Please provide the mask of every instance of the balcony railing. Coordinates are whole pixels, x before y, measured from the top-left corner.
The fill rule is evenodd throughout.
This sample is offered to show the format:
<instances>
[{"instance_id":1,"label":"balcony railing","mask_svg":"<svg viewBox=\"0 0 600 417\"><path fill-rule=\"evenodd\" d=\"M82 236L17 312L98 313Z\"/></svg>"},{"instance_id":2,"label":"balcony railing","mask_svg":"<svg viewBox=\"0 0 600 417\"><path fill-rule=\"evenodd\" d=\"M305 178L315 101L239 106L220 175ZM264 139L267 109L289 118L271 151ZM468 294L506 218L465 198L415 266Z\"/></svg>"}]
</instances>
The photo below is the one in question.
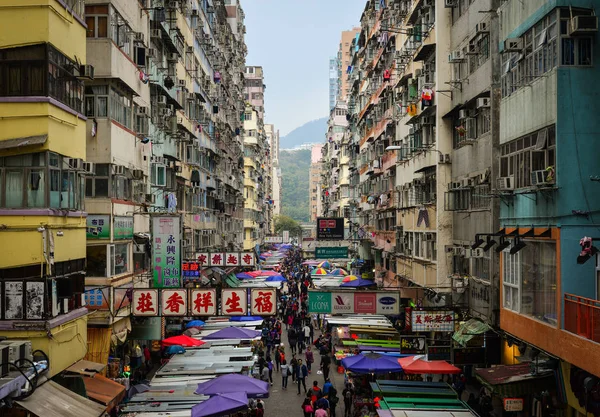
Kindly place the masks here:
<instances>
[{"instance_id":1,"label":"balcony railing","mask_svg":"<svg viewBox=\"0 0 600 417\"><path fill-rule=\"evenodd\" d=\"M582 297L571 294L565 294L564 299L565 319L564 328L568 331L595 342L600 343L600 301Z\"/></svg>"}]
</instances>

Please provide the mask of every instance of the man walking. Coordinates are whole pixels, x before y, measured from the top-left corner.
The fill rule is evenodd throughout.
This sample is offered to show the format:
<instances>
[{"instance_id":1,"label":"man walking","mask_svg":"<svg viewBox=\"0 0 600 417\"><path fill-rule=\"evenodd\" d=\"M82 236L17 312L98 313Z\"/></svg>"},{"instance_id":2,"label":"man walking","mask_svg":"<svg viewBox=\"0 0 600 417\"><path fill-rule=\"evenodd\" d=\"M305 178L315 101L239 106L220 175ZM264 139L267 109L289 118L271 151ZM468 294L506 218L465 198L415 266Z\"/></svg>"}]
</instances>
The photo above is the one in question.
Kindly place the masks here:
<instances>
[{"instance_id":1,"label":"man walking","mask_svg":"<svg viewBox=\"0 0 600 417\"><path fill-rule=\"evenodd\" d=\"M308 375L308 370L305 364L303 364L301 359L298 360L298 365L297 369L298 369L296 377L298 385L298 393L296 394L300 395L301 393L300 388L302 384L302 386L305 394L307 393L306 382L306 378Z\"/></svg>"}]
</instances>

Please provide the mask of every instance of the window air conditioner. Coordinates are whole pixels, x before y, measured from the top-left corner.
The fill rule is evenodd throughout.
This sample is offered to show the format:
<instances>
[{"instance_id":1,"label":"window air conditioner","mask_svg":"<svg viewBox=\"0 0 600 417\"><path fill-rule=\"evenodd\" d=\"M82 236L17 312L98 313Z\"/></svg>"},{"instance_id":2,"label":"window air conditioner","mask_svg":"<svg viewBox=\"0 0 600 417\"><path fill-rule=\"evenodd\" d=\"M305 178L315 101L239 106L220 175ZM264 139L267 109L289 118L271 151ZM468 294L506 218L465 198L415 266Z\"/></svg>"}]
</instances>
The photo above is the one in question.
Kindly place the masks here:
<instances>
[{"instance_id":1,"label":"window air conditioner","mask_svg":"<svg viewBox=\"0 0 600 417\"><path fill-rule=\"evenodd\" d=\"M465 249L464 247L456 246L454 247L452 247L452 252L454 256L464 256L465 254Z\"/></svg>"},{"instance_id":2,"label":"window air conditioner","mask_svg":"<svg viewBox=\"0 0 600 417\"><path fill-rule=\"evenodd\" d=\"M83 171L88 174L93 174L94 172L94 163L88 162L84 162L83 165Z\"/></svg>"},{"instance_id":3,"label":"window air conditioner","mask_svg":"<svg viewBox=\"0 0 600 417\"><path fill-rule=\"evenodd\" d=\"M134 169L132 172L132 175L134 179L138 180L142 180L144 176L144 174L143 170L138 169Z\"/></svg>"},{"instance_id":4,"label":"window air conditioner","mask_svg":"<svg viewBox=\"0 0 600 417\"><path fill-rule=\"evenodd\" d=\"M157 56L157 53L155 48L148 48L146 53L146 57L149 58L153 58Z\"/></svg>"},{"instance_id":5,"label":"window air conditioner","mask_svg":"<svg viewBox=\"0 0 600 417\"><path fill-rule=\"evenodd\" d=\"M474 258L481 258L484 256L484 252L483 248L477 248L473 250L472 251L472 255L470 255Z\"/></svg>"},{"instance_id":6,"label":"window air conditioner","mask_svg":"<svg viewBox=\"0 0 600 417\"><path fill-rule=\"evenodd\" d=\"M490 107L490 98L484 97L482 98L478 98L477 101L477 108L486 108Z\"/></svg>"},{"instance_id":7,"label":"window air conditioner","mask_svg":"<svg viewBox=\"0 0 600 417\"><path fill-rule=\"evenodd\" d=\"M68 158L67 161L68 166L72 169L74 169L78 171L83 170L83 160L78 158Z\"/></svg>"},{"instance_id":8,"label":"window air conditioner","mask_svg":"<svg viewBox=\"0 0 600 417\"><path fill-rule=\"evenodd\" d=\"M183 88L187 87L186 86L186 82L185 79L179 79L178 82L178 87Z\"/></svg>"},{"instance_id":9,"label":"window air conditioner","mask_svg":"<svg viewBox=\"0 0 600 417\"><path fill-rule=\"evenodd\" d=\"M152 29L150 32L151 38L154 39L159 39L162 37L162 33L160 29Z\"/></svg>"},{"instance_id":10,"label":"window air conditioner","mask_svg":"<svg viewBox=\"0 0 600 417\"><path fill-rule=\"evenodd\" d=\"M508 191L509 190L514 190L515 187L514 182L514 176L510 176L508 177L502 177L498 178L497 188L500 190Z\"/></svg>"},{"instance_id":11,"label":"window air conditioner","mask_svg":"<svg viewBox=\"0 0 600 417\"><path fill-rule=\"evenodd\" d=\"M464 257L468 259L472 257L472 249L468 248L463 248L464 252Z\"/></svg>"},{"instance_id":12,"label":"window air conditioner","mask_svg":"<svg viewBox=\"0 0 600 417\"><path fill-rule=\"evenodd\" d=\"M79 76L82 78L86 78L92 80L94 79L94 67L91 65L81 65L79 71Z\"/></svg>"},{"instance_id":13,"label":"window air conditioner","mask_svg":"<svg viewBox=\"0 0 600 417\"><path fill-rule=\"evenodd\" d=\"M179 59L179 55L176 53L171 53L167 55L167 60L171 62L177 62Z\"/></svg>"},{"instance_id":14,"label":"window air conditioner","mask_svg":"<svg viewBox=\"0 0 600 417\"><path fill-rule=\"evenodd\" d=\"M157 99L157 101L158 105L162 106L166 106L167 104L167 97L164 95L159 95Z\"/></svg>"},{"instance_id":15,"label":"window air conditioner","mask_svg":"<svg viewBox=\"0 0 600 417\"><path fill-rule=\"evenodd\" d=\"M470 111L467 109L463 109L459 110L459 119L463 120L469 118L470 114Z\"/></svg>"},{"instance_id":16,"label":"window air conditioner","mask_svg":"<svg viewBox=\"0 0 600 417\"><path fill-rule=\"evenodd\" d=\"M137 115L140 116L147 116L148 114L148 107L137 107Z\"/></svg>"},{"instance_id":17,"label":"window air conditioner","mask_svg":"<svg viewBox=\"0 0 600 417\"><path fill-rule=\"evenodd\" d=\"M481 22L475 25L475 30L477 34L489 32L488 26L487 22Z\"/></svg>"},{"instance_id":18,"label":"window air conditioner","mask_svg":"<svg viewBox=\"0 0 600 417\"><path fill-rule=\"evenodd\" d=\"M452 63L461 62L464 58L463 54L461 50L454 50L456 51L452 51L449 55L448 62Z\"/></svg>"},{"instance_id":19,"label":"window air conditioner","mask_svg":"<svg viewBox=\"0 0 600 417\"><path fill-rule=\"evenodd\" d=\"M504 52L521 52L523 49L523 39L521 38L509 38L504 41Z\"/></svg>"},{"instance_id":20,"label":"window air conditioner","mask_svg":"<svg viewBox=\"0 0 600 417\"><path fill-rule=\"evenodd\" d=\"M543 185L548 183L547 178L548 172L544 170L538 170L536 171L532 171L531 174L531 185L534 186L538 186Z\"/></svg>"},{"instance_id":21,"label":"window air conditioner","mask_svg":"<svg viewBox=\"0 0 600 417\"><path fill-rule=\"evenodd\" d=\"M134 41L136 42L143 43L145 38L144 35L144 33L140 32L135 32L134 35Z\"/></svg>"},{"instance_id":22,"label":"window air conditioner","mask_svg":"<svg viewBox=\"0 0 600 417\"><path fill-rule=\"evenodd\" d=\"M117 165L113 165L113 170L112 170L114 175L124 175L125 171L125 167L123 166Z\"/></svg>"},{"instance_id":23,"label":"window air conditioner","mask_svg":"<svg viewBox=\"0 0 600 417\"><path fill-rule=\"evenodd\" d=\"M145 194L145 199L146 203L150 204L154 204L155 202L155 195L151 193L147 194Z\"/></svg>"},{"instance_id":24,"label":"window air conditioner","mask_svg":"<svg viewBox=\"0 0 600 417\"><path fill-rule=\"evenodd\" d=\"M456 7L459 0L444 0L444 7L449 8L451 8Z\"/></svg>"},{"instance_id":25,"label":"window air conditioner","mask_svg":"<svg viewBox=\"0 0 600 417\"><path fill-rule=\"evenodd\" d=\"M593 33L598 31L598 17L591 15L589 16L576 16L571 19L570 29L569 33L571 36L584 34L588 34Z\"/></svg>"}]
</instances>

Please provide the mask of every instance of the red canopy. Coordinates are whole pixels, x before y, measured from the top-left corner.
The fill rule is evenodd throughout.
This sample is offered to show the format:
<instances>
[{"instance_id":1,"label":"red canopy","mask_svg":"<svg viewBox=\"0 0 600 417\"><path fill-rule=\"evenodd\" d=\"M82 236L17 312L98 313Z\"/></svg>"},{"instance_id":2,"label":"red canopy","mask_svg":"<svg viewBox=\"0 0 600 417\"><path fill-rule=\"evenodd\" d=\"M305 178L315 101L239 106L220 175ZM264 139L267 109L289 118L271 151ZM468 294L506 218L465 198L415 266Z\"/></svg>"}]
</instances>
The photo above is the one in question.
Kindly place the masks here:
<instances>
[{"instance_id":1,"label":"red canopy","mask_svg":"<svg viewBox=\"0 0 600 417\"><path fill-rule=\"evenodd\" d=\"M245 272L249 275L253 277L263 276L267 276L278 275L278 273L274 271L268 270L254 270L256 271Z\"/></svg>"},{"instance_id":2,"label":"red canopy","mask_svg":"<svg viewBox=\"0 0 600 417\"><path fill-rule=\"evenodd\" d=\"M461 369L454 366L443 360L426 361L416 356L411 356L398 359L399 363L406 374L461 374Z\"/></svg>"},{"instance_id":3,"label":"red canopy","mask_svg":"<svg viewBox=\"0 0 600 417\"><path fill-rule=\"evenodd\" d=\"M165 339L161 342L163 346L170 346L177 345L185 347L195 347L200 346L206 343L200 340L184 335L180 335Z\"/></svg>"}]
</instances>

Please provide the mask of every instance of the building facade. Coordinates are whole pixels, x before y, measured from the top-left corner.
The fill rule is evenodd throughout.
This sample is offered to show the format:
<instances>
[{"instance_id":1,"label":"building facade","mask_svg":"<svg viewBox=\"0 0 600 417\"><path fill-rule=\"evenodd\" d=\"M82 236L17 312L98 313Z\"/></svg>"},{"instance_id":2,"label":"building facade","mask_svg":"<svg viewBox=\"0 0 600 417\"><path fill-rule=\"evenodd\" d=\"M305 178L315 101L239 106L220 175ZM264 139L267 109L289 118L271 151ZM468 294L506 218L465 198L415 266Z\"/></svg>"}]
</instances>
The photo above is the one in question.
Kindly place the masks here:
<instances>
[{"instance_id":1,"label":"building facade","mask_svg":"<svg viewBox=\"0 0 600 417\"><path fill-rule=\"evenodd\" d=\"M336 65L337 71L337 87L336 100L346 101L349 92L348 87L349 89L348 79L347 75L351 60L351 53L350 46L359 34L361 30L360 26L347 31L342 31L338 49ZM330 107L333 108L333 107L330 103Z\"/></svg>"},{"instance_id":2,"label":"building facade","mask_svg":"<svg viewBox=\"0 0 600 417\"><path fill-rule=\"evenodd\" d=\"M272 124L266 124L265 127L267 140L270 145L271 179L271 196L269 204L271 204L273 218L281 213L281 208L282 178L282 173L279 161L279 155L280 137L279 130ZM270 230L274 231L274 224L272 224Z\"/></svg>"},{"instance_id":3,"label":"building facade","mask_svg":"<svg viewBox=\"0 0 600 417\"><path fill-rule=\"evenodd\" d=\"M310 216L311 222L316 222L316 218L323 215L322 206L322 189L321 176L322 168L321 161L323 144L316 144L311 147L311 164L309 170L309 182Z\"/></svg>"},{"instance_id":4,"label":"building facade","mask_svg":"<svg viewBox=\"0 0 600 417\"><path fill-rule=\"evenodd\" d=\"M338 62L337 57L331 57L329 60L329 110L333 109L334 106L337 99L338 89Z\"/></svg>"}]
</instances>

